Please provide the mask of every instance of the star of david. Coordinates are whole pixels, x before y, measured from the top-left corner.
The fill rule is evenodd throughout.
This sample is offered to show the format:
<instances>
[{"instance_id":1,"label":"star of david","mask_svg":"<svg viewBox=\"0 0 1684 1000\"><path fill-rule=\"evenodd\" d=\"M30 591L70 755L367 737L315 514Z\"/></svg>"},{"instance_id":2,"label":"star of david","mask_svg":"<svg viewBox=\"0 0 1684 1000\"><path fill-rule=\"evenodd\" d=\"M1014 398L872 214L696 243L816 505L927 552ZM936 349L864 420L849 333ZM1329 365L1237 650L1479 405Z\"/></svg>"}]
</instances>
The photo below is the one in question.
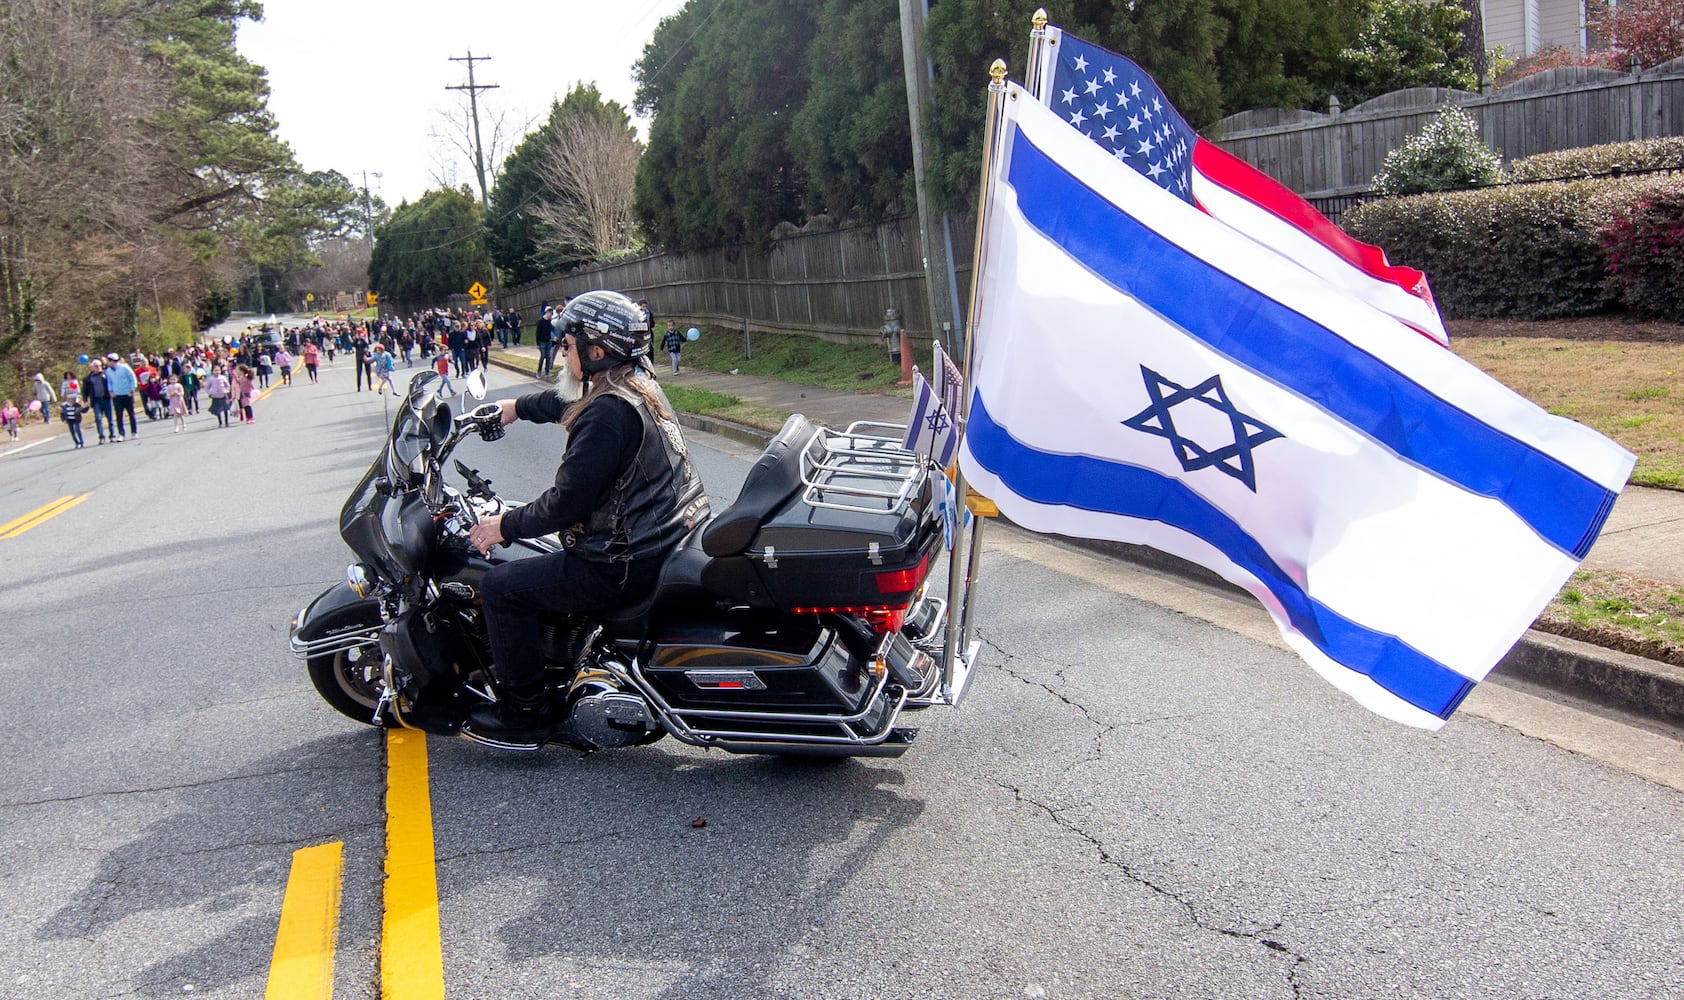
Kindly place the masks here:
<instances>
[{"instance_id":1,"label":"star of david","mask_svg":"<svg viewBox=\"0 0 1684 1000\"><path fill-rule=\"evenodd\" d=\"M929 414L925 419L928 429L934 433L940 433L947 428L949 423L945 412L938 406L934 411Z\"/></svg>"},{"instance_id":2,"label":"star of david","mask_svg":"<svg viewBox=\"0 0 1684 1000\"><path fill-rule=\"evenodd\" d=\"M1178 461L1186 472L1212 467L1238 480L1255 494L1256 490L1253 449L1283 435L1278 431L1238 411L1223 389L1219 375L1214 375L1190 389L1141 365L1145 388L1152 401L1144 410L1121 423L1133 429L1169 440ZM1211 407L1227 416L1233 433L1233 443L1209 450L1177 432L1172 411L1176 406L1195 402Z\"/></svg>"}]
</instances>

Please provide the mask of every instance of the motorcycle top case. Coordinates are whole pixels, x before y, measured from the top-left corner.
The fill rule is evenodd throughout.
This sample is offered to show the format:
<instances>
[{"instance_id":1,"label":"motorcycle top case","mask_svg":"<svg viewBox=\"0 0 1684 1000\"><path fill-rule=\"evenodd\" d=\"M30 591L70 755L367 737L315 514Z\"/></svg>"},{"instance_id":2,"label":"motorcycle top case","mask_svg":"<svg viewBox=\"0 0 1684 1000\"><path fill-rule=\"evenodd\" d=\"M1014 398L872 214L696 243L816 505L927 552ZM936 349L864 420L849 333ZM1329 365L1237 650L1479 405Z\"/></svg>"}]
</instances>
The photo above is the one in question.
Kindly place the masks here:
<instances>
[{"instance_id":1,"label":"motorcycle top case","mask_svg":"<svg viewBox=\"0 0 1684 1000\"><path fill-rule=\"evenodd\" d=\"M941 539L941 526L933 505L932 483L915 456L884 440L824 431L808 446L803 474L804 486L765 519L745 552L774 601L784 609L905 606L927 572L929 555Z\"/></svg>"}]
</instances>

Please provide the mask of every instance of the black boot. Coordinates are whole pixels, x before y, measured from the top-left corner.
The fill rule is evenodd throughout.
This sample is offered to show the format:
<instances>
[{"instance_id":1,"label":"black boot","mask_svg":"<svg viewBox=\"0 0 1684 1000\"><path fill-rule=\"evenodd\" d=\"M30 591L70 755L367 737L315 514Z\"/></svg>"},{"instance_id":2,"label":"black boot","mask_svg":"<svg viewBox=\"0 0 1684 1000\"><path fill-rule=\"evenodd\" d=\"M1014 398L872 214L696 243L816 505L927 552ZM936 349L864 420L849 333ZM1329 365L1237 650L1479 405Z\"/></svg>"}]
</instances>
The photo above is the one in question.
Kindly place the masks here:
<instances>
[{"instance_id":1,"label":"black boot","mask_svg":"<svg viewBox=\"0 0 1684 1000\"><path fill-rule=\"evenodd\" d=\"M497 703L478 708L470 712L462 730L463 735L476 742L503 749L530 751L537 749L553 736L557 723L555 709L543 685L533 687L502 687Z\"/></svg>"}]
</instances>

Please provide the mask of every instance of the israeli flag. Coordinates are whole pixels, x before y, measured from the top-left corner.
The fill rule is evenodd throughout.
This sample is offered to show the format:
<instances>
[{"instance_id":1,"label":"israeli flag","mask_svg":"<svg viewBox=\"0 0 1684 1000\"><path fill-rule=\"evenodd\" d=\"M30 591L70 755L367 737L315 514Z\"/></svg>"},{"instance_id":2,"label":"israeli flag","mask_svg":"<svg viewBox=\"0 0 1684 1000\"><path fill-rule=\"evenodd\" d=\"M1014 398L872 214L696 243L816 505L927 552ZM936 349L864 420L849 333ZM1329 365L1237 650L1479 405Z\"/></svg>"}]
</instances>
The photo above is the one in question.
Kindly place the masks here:
<instances>
[{"instance_id":1,"label":"israeli flag","mask_svg":"<svg viewBox=\"0 0 1684 1000\"><path fill-rule=\"evenodd\" d=\"M1550 415L1425 337L1400 335L1399 320L1340 290L1205 214L1116 159L1018 88L1011 86L989 184L970 403L959 459L966 478L1014 521L1033 530L1149 545L1212 569L1265 604L1290 646L1323 676L1373 711L1408 724L1436 730L1520 637L1588 551L1633 467L1634 456L1586 427Z\"/></svg>"}]
</instances>

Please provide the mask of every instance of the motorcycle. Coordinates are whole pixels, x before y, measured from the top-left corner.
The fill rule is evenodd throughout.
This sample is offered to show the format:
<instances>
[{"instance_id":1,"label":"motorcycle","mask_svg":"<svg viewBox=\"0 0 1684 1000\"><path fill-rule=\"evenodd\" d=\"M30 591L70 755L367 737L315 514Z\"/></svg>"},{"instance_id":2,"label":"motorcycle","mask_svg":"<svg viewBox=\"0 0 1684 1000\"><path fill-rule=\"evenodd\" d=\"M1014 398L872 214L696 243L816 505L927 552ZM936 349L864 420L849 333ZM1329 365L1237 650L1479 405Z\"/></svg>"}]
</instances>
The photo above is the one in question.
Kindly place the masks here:
<instances>
[{"instance_id":1,"label":"motorcycle","mask_svg":"<svg viewBox=\"0 0 1684 1000\"><path fill-rule=\"evenodd\" d=\"M738 753L897 757L910 748L918 730L903 723L908 714L937 705L956 706L967 688L977 649L947 656L947 604L926 585L944 538L937 468L924 456L905 450L895 426L860 422L841 432L815 426L800 414L790 417L753 465L735 502L699 524L666 559L655 587L637 604L599 615L556 615L543 625L546 691L559 722L550 740L590 751L648 744L669 735L684 743ZM480 593L484 575L501 562L560 551L558 536L517 540L484 556L468 543L468 530L481 518L514 509L479 471L454 461L462 486L451 485L442 470L459 443L472 434L493 442L504 434L497 403L483 403L457 415L432 372L413 378L383 447L340 511L339 532L356 557L342 582L323 592L293 619L288 640L321 697L342 714L369 725L465 736L503 749L537 751L539 744L511 741L463 729L468 713L496 700ZM468 390L482 401L483 377Z\"/></svg>"}]
</instances>

